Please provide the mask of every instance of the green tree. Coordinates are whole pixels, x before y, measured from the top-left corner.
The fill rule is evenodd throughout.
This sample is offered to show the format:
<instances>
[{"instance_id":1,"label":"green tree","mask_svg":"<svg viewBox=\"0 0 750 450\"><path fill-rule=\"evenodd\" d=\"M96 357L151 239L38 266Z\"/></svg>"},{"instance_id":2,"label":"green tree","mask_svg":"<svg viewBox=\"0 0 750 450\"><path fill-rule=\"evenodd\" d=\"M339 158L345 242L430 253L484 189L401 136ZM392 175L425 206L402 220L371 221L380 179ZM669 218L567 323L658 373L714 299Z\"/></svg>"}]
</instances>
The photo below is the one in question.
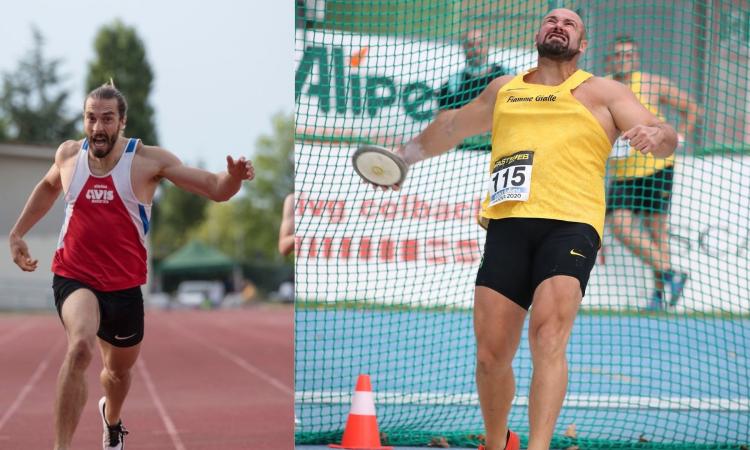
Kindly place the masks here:
<instances>
[{"instance_id":1,"label":"green tree","mask_svg":"<svg viewBox=\"0 0 750 450\"><path fill-rule=\"evenodd\" d=\"M20 62L15 72L3 74L3 89L0 95L0 107L3 117L0 121L0 139L30 143L56 145L66 139L74 138L77 133L76 128L79 118L66 112L66 105L70 92L62 86L63 78L59 73L61 59L47 59L44 54L44 38L39 30L33 26L32 31L34 44L32 49Z\"/></svg>"},{"instance_id":2,"label":"green tree","mask_svg":"<svg viewBox=\"0 0 750 450\"><path fill-rule=\"evenodd\" d=\"M153 260L159 261L168 256L187 242L189 237L189 231L203 223L206 215L206 207L209 202L206 198L185 191L168 182L163 182L159 189L159 194L154 203L151 219L152 226L151 241L151 255Z\"/></svg>"},{"instance_id":3,"label":"green tree","mask_svg":"<svg viewBox=\"0 0 750 450\"><path fill-rule=\"evenodd\" d=\"M126 135L139 138L148 145L158 145L157 132L154 123L154 111L149 101L153 80L153 72L147 58L145 46L137 34L134 28L126 26L120 20L115 20L111 25L103 26L97 33L94 44L96 57L89 65L89 71L86 82L87 93L112 79L117 87L125 96L128 102L128 113Z\"/></svg>"},{"instance_id":4,"label":"green tree","mask_svg":"<svg viewBox=\"0 0 750 450\"><path fill-rule=\"evenodd\" d=\"M214 246L242 262L260 261L281 263L282 259L277 250L278 236L284 198L294 190L294 167L293 163L294 143L294 122L291 115L277 114L272 118L273 134L261 136L257 141L252 159L256 175L254 180L247 184L243 195L226 204L213 204L208 207L205 222L195 229L193 235Z\"/></svg>"}]
</instances>

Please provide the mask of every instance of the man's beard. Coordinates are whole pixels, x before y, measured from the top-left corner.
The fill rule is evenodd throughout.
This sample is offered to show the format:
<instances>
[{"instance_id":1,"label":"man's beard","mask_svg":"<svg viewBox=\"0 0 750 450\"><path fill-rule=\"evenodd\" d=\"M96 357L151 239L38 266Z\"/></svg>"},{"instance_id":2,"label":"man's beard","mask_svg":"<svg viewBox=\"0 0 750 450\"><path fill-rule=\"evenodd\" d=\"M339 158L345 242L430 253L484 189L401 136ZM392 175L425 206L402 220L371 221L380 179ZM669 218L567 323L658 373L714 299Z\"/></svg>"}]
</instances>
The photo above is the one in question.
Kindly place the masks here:
<instances>
[{"instance_id":1,"label":"man's beard","mask_svg":"<svg viewBox=\"0 0 750 450\"><path fill-rule=\"evenodd\" d=\"M116 131L113 135L108 135L105 133L98 133L93 135L89 137L89 141L93 156L97 158L102 159L106 157L112 150L117 141L120 131L118 127L117 133ZM95 143L95 139L105 138L107 146L103 149L97 149Z\"/></svg>"},{"instance_id":2,"label":"man's beard","mask_svg":"<svg viewBox=\"0 0 750 450\"><path fill-rule=\"evenodd\" d=\"M563 62L571 60L580 53L580 49L569 48L564 44L558 41L548 41L537 44L538 56L546 58L559 62Z\"/></svg>"}]
</instances>

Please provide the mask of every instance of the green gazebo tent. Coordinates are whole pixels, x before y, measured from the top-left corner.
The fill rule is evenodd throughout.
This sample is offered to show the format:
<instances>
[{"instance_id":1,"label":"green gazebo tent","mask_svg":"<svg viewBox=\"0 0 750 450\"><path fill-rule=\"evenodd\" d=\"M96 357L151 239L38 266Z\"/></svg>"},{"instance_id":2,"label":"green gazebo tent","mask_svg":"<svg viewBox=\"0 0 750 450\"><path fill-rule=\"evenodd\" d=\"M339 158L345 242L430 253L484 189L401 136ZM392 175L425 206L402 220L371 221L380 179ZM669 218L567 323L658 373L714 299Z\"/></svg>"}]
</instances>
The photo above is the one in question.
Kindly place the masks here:
<instances>
[{"instance_id":1,"label":"green gazebo tent","mask_svg":"<svg viewBox=\"0 0 750 450\"><path fill-rule=\"evenodd\" d=\"M162 290L174 290L180 281L189 280L231 280L235 287L241 273L239 265L229 257L218 250L199 241L192 240L163 260L156 270L161 282Z\"/></svg>"}]
</instances>

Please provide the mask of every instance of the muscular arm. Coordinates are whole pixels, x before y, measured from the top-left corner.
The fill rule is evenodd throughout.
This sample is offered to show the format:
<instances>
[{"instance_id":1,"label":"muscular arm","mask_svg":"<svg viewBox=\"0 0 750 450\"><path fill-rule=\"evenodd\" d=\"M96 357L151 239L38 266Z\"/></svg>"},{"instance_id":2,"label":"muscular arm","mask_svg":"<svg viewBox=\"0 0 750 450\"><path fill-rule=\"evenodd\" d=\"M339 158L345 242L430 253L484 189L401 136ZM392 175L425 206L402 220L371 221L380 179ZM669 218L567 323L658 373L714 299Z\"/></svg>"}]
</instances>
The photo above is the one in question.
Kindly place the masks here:
<instances>
[{"instance_id":1,"label":"muscular arm","mask_svg":"<svg viewBox=\"0 0 750 450\"><path fill-rule=\"evenodd\" d=\"M619 130L623 131L622 137L628 139L632 147L643 153L651 153L657 157L664 158L673 154L677 144L677 135L672 126L660 120L644 107L638 100L629 88L618 82L611 80L604 80L602 92L615 125Z\"/></svg>"},{"instance_id":2,"label":"muscular arm","mask_svg":"<svg viewBox=\"0 0 750 450\"><path fill-rule=\"evenodd\" d=\"M659 99L661 103L666 104L677 110L680 115L681 121L681 130L683 135L688 135L692 133L695 127L697 121L699 110L698 106L689 95L677 87L668 79L658 76L655 80L659 87Z\"/></svg>"},{"instance_id":3,"label":"muscular arm","mask_svg":"<svg viewBox=\"0 0 750 450\"><path fill-rule=\"evenodd\" d=\"M283 205L282 221L280 226L278 248L280 253L285 256L291 253L294 248L294 197L292 193L285 198Z\"/></svg>"},{"instance_id":4,"label":"muscular arm","mask_svg":"<svg viewBox=\"0 0 750 450\"><path fill-rule=\"evenodd\" d=\"M147 150L149 157L157 159L160 166L159 176L167 179L180 188L218 202L229 200L233 196L239 191L243 180L251 180L254 176L254 171L251 162L242 157L236 161L227 155L227 171L214 173L201 169L186 166L173 154L163 149L151 147Z\"/></svg>"},{"instance_id":5,"label":"muscular arm","mask_svg":"<svg viewBox=\"0 0 750 450\"><path fill-rule=\"evenodd\" d=\"M491 130L495 99L500 88L514 77L504 76L496 79L473 101L458 109L441 111L437 116L419 135L402 146L397 152L403 156L407 163L412 164L418 161L443 154L460 143L466 138L478 134L487 132Z\"/></svg>"},{"instance_id":6,"label":"muscular arm","mask_svg":"<svg viewBox=\"0 0 750 450\"><path fill-rule=\"evenodd\" d=\"M13 260L23 271L32 271L36 269L38 261L31 258L26 244L23 239L26 234L51 208L62 190L62 184L60 174L59 164L64 156L65 148L61 145L56 154L55 161L41 181L36 185L28 199L17 221L9 233L9 244Z\"/></svg>"}]
</instances>

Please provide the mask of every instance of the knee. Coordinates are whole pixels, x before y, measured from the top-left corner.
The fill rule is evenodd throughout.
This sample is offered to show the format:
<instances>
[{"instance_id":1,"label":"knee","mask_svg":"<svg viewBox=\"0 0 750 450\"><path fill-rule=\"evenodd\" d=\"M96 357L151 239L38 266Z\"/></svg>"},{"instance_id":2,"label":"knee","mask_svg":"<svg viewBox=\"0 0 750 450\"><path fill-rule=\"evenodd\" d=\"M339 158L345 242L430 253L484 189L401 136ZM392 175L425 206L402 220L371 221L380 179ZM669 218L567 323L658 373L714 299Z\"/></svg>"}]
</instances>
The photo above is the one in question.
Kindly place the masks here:
<instances>
[{"instance_id":1,"label":"knee","mask_svg":"<svg viewBox=\"0 0 750 450\"><path fill-rule=\"evenodd\" d=\"M477 370L480 372L491 372L506 369L511 367L514 354L514 350L508 346L497 345L493 345L478 343L477 348Z\"/></svg>"},{"instance_id":2,"label":"knee","mask_svg":"<svg viewBox=\"0 0 750 450\"><path fill-rule=\"evenodd\" d=\"M130 370L121 368L112 368L104 367L103 371L105 376L111 381L115 383L120 383L128 379L130 375Z\"/></svg>"},{"instance_id":3,"label":"knee","mask_svg":"<svg viewBox=\"0 0 750 450\"><path fill-rule=\"evenodd\" d=\"M531 350L534 355L544 357L555 357L564 356L570 331L561 320L549 320L542 324L532 327L529 332L529 341Z\"/></svg>"},{"instance_id":4,"label":"knee","mask_svg":"<svg viewBox=\"0 0 750 450\"><path fill-rule=\"evenodd\" d=\"M94 347L93 343L83 339L75 339L70 342L67 354L67 359L73 367L82 370L86 369L92 360L94 351L93 347Z\"/></svg>"}]
</instances>

